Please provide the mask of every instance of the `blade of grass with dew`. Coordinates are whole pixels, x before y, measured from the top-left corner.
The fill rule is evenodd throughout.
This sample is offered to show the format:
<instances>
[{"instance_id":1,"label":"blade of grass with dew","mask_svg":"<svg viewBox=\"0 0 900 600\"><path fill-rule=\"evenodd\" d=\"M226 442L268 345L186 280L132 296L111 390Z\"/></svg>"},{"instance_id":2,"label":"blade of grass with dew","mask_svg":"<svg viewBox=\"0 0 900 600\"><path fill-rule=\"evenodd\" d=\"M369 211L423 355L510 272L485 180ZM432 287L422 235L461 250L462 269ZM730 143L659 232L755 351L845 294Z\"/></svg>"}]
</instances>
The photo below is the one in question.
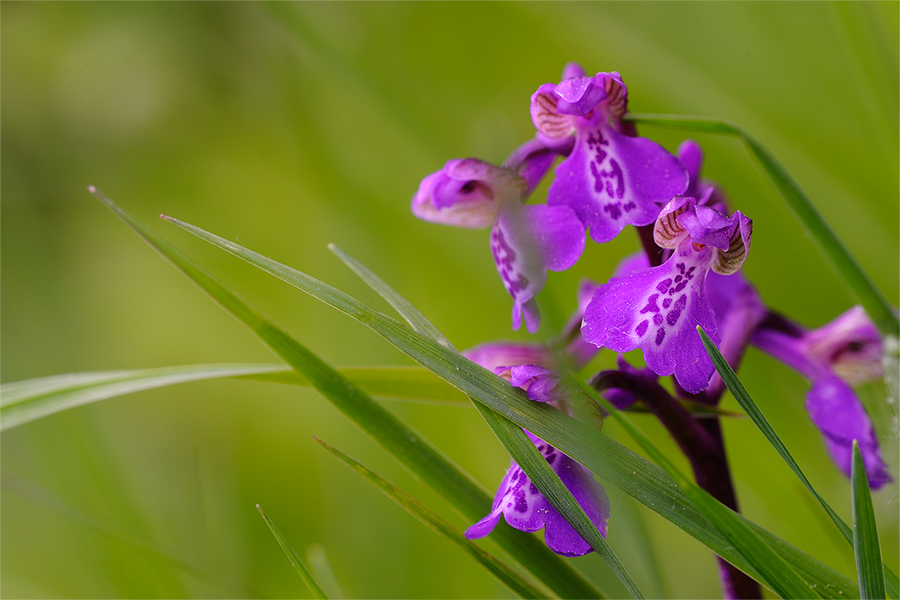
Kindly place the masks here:
<instances>
[{"instance_id":1,"label":"blade of grass with dew","mask_svg":"<svg viewBox=\"0 0 900 600\"><path fill-rule=\"evenodd\" d=\"M406 511L439 535L454 543L488 570L499 581L522 598L549 598L547 596L518 574L466 538L457 530L435 513L393 484L368 468L318 438L313 439L343 462L347 466L381 491Z\"/></svg>"},{"instance_id":2,"label":"blade of grass with dew","mask_svg":"<svg viewBox=\"0 0 900 600\"><path fill-rule=\"evenodd\" d=\"M328 600L326 596L310 571L286 540L274 523L267 515L258 503L256 506L262 517L279 544L313 596L321 600Z\"/></svg>"},{"instance_id":3,"label":"blade of grass with dew","mask_svg":"<svg viewBox=\"0 0 900 600\"><path fill-rule=\"evenodd\" d=\"M220 378L237 378L305 386L310 386L309 382L285 365L238 364L213 364L70 374L0 384L0 430L6 430L72 408L145 390L189 382ZM422 367L397 366L393 367L342 367L337 370L368 393L385 399L456 406L470 406L469 400L457 390Z\"/></svg>"},{"instance_id":4,"label":"blade of grass with dew","mask_svg":"<svg viewBox=\"0 0 900 600\"><path fill-rule=\"evenodd\" d=\"M885 580L878 534L869 486L861 454L856 440L853 440L853 456L851 470L851 498L853 518L853 544L861 599L865 600L885 598Z\"/></svg>"},{"instance_id":5,"label":"blade of grass with dew","mask_svg":"<svg viewBox=\"0 0 900 600\"><path fill-rule=\"evenodd\" d=\"M886 298L850 253L784 166L757 140L737 125L721 119L655 114L629 114L625 119L637 123L700 132L728 135L740 138L751 155L756 159L776 190L838 274L872 319L882 335L897 338L900 333L900 321Z\"/></svg>"},{"instance_id":6,"label":"blade of grass with dew","mask_svg":"<svg viewBox=\"0 0 900 600\"><path fill-rule=\"evenodd\" d=\"M634 598L644 598L643 594L585 512L520 427L472 399L473 403L485 421L516 462L561 515L604 560ZM417 332L454 351L453 346L417 309L390 286L358 261L348 255L332 243L329 248L368 285L390 304L407 322Z\"/></svg>"},{"instance_id":7,"label":"blade of grass with dew","mask_svg":"<svg viewBox=\"0 0 900 600\"><path fill-rule=\"evenodd\" d=\"M854 547L853 534L852 530L811 484L774 429L756 405L734 371L710 339L704 330L698 326L698 330L701 340L717 371L738 403L794 473L820 504L849 544ZM886 566L884 566L889 591L892 598L898 598L898 582L897 575Z\"/></svg>"},{"instance_id":8,"label":"blade of grass with dew","mask_svg":"<svg viewBox=\"0 0 900 600\"><path fill-rule=\"evenodd\" d=\"M220 364L216 365L194 365L158 368L59 375L4 384L0 387L0 430L5 430L68 409L94 402L144 390L188 382L208 379L273 373L285 369L280 365Z\"/></svg>"},{"instance_id":9,"label":"blade of grass with dew","mask_svg":"<svg viewBox=\"0 0 900 600\"><path fill-rule=\"evenodd\" d=\"M767 545L743 522L738 518L736 513L722 504L684 475L680 471L625 415L618 411L585 382L576 379L582 390L604 408L642 449L661 467L672 477L694 503L726 536L742 553L760 575L759 581L771 589L782 598L806 598L817 590L805 581L771 548Z\"/></svg>"},{"instance_id":10,"label":"blade of grass with dew","mask_svg":"<svg viewBox=\"0 0 900 600\"><path fill-rule=\"evenodd\" d=\"M257 312L173 247L131 216L92 186L89 190L140 237L191 280L224 309L254 332L260 340L314 385L319 392L383 447L413 474L418 477L467 519L478 520L490 511L492 500L484 488L417 433L413 431L299 342ZM509 554L552 591L564 598L605 598L604 594L565 561L532 536L513 529L504 524L495 531L493 539ZM381 315L401 336L419 336L414 331L394 320ZM451 350L427 341L457 356ZM356 301L346 295L351 304Z\"/></svg>"},{"instance_id":11,"label":"blade of grass with dew","mask_svg":"<svg viewBox=\"0 0 900 600\"><path fill-rule=\"evenodd\" d=\"M171 222L296 287L366 325L400 350L458 389L540 437L659 514L718 554L753 576L753 568L722 534L692 504L669 476L656 466L605 436L557 410L528 401L509 386L508 382L392 319L365 306L350 296L310 276L194 226L168 217ZM804 579L818 586L819 593L831 598L848 598L858 594L856 584L846 577L771 533L738 515L769 545L800 571Z\"/></svg>"}]
</instances>

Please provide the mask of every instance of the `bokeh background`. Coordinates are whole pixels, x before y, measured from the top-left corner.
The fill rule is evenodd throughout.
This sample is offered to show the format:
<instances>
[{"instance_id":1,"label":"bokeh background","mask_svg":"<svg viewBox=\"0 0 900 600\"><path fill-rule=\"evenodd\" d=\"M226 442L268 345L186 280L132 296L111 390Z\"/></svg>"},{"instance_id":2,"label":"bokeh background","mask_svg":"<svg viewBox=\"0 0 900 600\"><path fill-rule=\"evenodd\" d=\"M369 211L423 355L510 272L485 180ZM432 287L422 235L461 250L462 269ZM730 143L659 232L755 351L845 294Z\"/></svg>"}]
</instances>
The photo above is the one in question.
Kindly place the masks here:
<instances>
[{"instance_id":1,"label":"bokeh background","mask_svg":"<svg viewBox=\"0 0 900 600\"><path fill-rule=\"evenodd\" d=\"M415 221L407 208L420 179L452 157L476 156L496 163L532 134L528 97L543 82L557 82L564 62L578 60L589 72L618 70L629 87L631 111L719 116L744 126L781 158L892 303L898 294L898 3L860 3L72 3L2 2L2 382L73 372L220 362L275 362L273 355L146 246L84 190L93 184L181 248L334 365L409 364L409 360L357 323L156 218L161 213L176 216L314 275L382 309L386 306L325 249L333 241L392 283L462 349L489 339L529 337L510 330L510 304L488 254L487 234ZM422 526L315 444L314 434L387 476L462 529L467 525L312 390L249 381L214 381L152 391L81 407L7 431L2 435L2 594L6 597L298 597L309 595L255 510L261 503L294 547L352 597L506 597L510 594L466 556ZM753 248L745 270L770 305L809 326L821 325L854 302L735 140L697 134L706 151L705 174L725 186L735 205L755 220ZM750 518L852 577L851 550L747 419L731 419L724 425L742 507ZM698 543L613 489L610 543L650 596L713 597L719 595L714 558ZM808 383L768 357L751 350L741 371L747 386L819 490L849 520L849 484L830 462L802 404ZM491 489L497 487L509 459L472 408L388 403L390 407ZM639 247L628 231L603 248L591 243L576 269L551 276L541 299L545 320L538 338L551 337L575 306L574 288L581 277L606 280L620 256ZM898 564L897 484L874 495L886 561ZM882 387L862 388L893 470L898 461ZM612 595L625 593L597 556L573 561ZM644 127L641 132L674 150L686 134ZM665 433L647 417L636 418L661 446L676 452ZM610 366L615 358L603 352L590 368Z\"/></svg>"}]
</instances>

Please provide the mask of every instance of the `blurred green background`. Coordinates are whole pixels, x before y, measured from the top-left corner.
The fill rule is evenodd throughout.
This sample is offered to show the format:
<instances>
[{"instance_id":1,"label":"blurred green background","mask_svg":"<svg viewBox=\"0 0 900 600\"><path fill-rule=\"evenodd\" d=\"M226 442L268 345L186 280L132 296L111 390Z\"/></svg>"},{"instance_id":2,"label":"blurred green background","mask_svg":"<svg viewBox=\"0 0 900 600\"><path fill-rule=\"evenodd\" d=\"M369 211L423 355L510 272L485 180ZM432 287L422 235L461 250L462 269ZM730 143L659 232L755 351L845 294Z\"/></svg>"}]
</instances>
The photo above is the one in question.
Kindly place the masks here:
<instances>
[{"instance_id":1,"label":"blurred green background","mask_svg":"<svg viewBox=\"0 0 900 600\"><path fill-rule=\"evenodd\" d=\"M496 163L532 134L528 97L541 83L558 81L564 62L578 60L588 72L619 70L629 88L631 110L722 117L746 127L782 160L893 303L898 292L898 3L252 3L2 3L2 382L72 372L215 362L276 362L266 349L146 246L84 190L93 183L335 365L410 363L364 327L156 218L160 212L186 220L316 276L381 309L386 306L331 255L325 245L334 241L396 287L461 349L490 339L529 337L510 330L510 304L489 258L487 234L418 222L407 208L420 179L454 157L476 156ZM510 595L469 558L422 526L312 442L315 434L399 484L462 529L466 524L313 391L272 384L218 380L146 392L68 411L9 431L2 435L2 595L8 597L304 597L308 594L254 508L261 503L297 551L324 558L346 595L356 597L505 597ZM755 220L753 248L745 270L770 305L809 326L822 325L854 302L735 140L695 135L706 151L705 174L725 186L735 205ZM750 518L848 575L855 573L850 549L748 420L724 424L742 509ZM715 561L704 547L613 489L609 542L650 596L718 597ZM828 459L802 404L808 383L768 357L751 350L741 372L747 386L820 492L849 520L849 485ZM393 409L493 491L509 459L473 409L389 403ZM551 276L541 299L545 320L538 337L550 337L574 308L579 278L607 279L619 257L639 247L628 232L603 247L591 243L576 269ZM898 563L897 484L874 495L886 562ZM892 469L898 462L882 388L872 384L860 393L874 415ZM625 593L597 556L573 561L612 595ZM674 150L685 134L644 128L641 132ZM675 448L649 418L636 419L664 448ZM610 366L615 358L604 352L591 368ZM656 557L662 581L650 576Z\"/></svg>"}]
</instances>

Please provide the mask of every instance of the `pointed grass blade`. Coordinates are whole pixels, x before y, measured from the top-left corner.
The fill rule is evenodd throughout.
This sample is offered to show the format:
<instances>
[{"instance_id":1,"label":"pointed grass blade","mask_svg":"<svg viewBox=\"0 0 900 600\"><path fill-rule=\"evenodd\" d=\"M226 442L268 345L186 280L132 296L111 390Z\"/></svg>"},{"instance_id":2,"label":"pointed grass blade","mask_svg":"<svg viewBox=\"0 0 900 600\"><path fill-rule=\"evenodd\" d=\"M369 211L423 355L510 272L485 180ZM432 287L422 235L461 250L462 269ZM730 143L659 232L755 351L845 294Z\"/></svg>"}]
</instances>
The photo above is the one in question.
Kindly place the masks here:
<instances>
[{"instance_id":1,"label":"pointed grass blade","mask_svg":"<svg viewBox=\"0 0 900 600\"><path fill-rule=\"evenodd\" d=\"M774 429L754 402L734 371L710 339L703 329L698 326L698 331L701 337L702 342L716 369L738 403L790 468L819 503L851 546L855 547L852 530L846 523L816 490L809 481ZM897 577L886 565L884 569L892 599L897 597L898 593L897 582Z\"/></svg>"},{"instance_id":2,"label":"pointed grass blade","mask_svg":"<svg viewBox=\"0 0 900 600\"><path fill-rule=\"evenodd\" d=\"M119 207L96 189L88 189L145 241L191 280L224 309L253 331L261 341L306 379L327 399L383 447L413 474L421 479L467 519L478 520L490 511L491 498L483 487L416 432L412 430L308 349L260 314L181 253ZM503 525L497 529L493 539L511 556L561 598L602 598L607 597L568 563L532 536ZM420 337L414 331L394 320L364 307L348 295L340 293L339 303L345 310L356 310L360 319L377 314L383 323L402 337ZM322 293L335 289L305 275L310 284ZM433 345L460 358L458 354L427 340Z\"/></svg>"},{"instance_id":3,"label":"pointed grass blade","mask_svg":"<svg viewBox=\"0 0 900 600\"><path fill-rule=\"evenodd\" d=\"M406 511L439 535L454 543L488 570L500 582L522 598L549 598L544 593L514 571L491 555L481 549L443 519L402 490L358 462L319 439L314 438L317 442L343 462L347 466L381 491Z\"/></svg>"},{"instance_id":4,"label":"pointed grass blade","mask_svg":"<svg viewBox=\"0 0 900 600\"><path fill-rule=\"evenodd\" d=\"M214 364L67 374L8 383L0 385L0 430L6 430L72 408L145 390L195 381L222 378L237 378L304 386L310 386L309 382L287 366L250 364ZM457 390L422 367L397 366L393 367L342 367L337 370L368 393L384 399L454 406L470 406L469 400Z\"/></svg>"},{"instance_id":5,"label":"pointed grass blade","mask_svg":"<svg viewBox=\"0 0 900 600\"><path fill-rule=\"evenodd\" d=\"M788 171L768 149L743 129L727 121L713 118L652 114L630 114L625 119L638 123L684 130L728 135L738 137L758 163L784 201L853 294L864 308L884 337L891 336L896 339L900 333L900 321L886 298L850 253Z\"/></svg>"},{"instance_id":6,"label":"pointed grass blade","mask_svg":"<svg viewBox=\"0 0 900 600\"><path fill-rule=\"evenodd\" d=\"M409 302L361 263L347 254L335 244L329 244L328 248L368 285L390 304L409 324L417 332L452 350L456 350L453 346L441 332Z\"/></svg>"},{"instance_id":7,"label":"pointed grass blade","mask_svg":"<svg viewBox=\"0 0 900 600\"><path fill-rule=\"evenodd\" d=\"M856 440L853 440L853 457L851 471L851 491L853 522L853 544L860 591L860 597L864 600L885 598L885 580L878 534L869 486L861 454Z\"/></svg>"},{"instance_id":8,"label":"pointed grass blade","mask_svg":"<svg viewBox=\"0 0 900 600\"><path fill-rule=\"evenodd\" d=\"M643 594L582 508L523 431L512 422L472 399L473 403L489 426L516 462L561 515L602 558L635 598L644 598ZM346 254L332 243L329 248L397 311L415 331L451 349L452 345L418 310L395 290L358 261Z\"/></svg>"},{"instance_id":9,"label":"pointed grass blade","mask_svg":"<svg viewBox=\"0 0 900 600\"><path fill-rule=\"evenodd\" d=\"M194 365L145 369L60 375L3 384L0 388L0 430L7 430L16 426L78 406L144 390L193 381L217 378L269 374L281 371L284 367L272 365L221 364L217 365Z\"/></svg>"},{"instance_id":10,"label":"pointed grass blade","mask_svg":"<svg viewBox=\"0 0 900 600\"><path fill-rule=\"evenodd\" d=\"M600 433L558 410L529 401L503 379L392 319L367 307L347 294L308 275L187 223L168 218L171 222L296 287L364 324L409 356L464 393L543 439L663 517L751 576L758 577L754 569L733 546L729 540L698 511L668 475L656 466ZM805 580L816 586L819 594L829 598L849 598L858 594L856 584L838 572L743 517L738 515L768 545L798 570Z\"/></svg>"},{"instance_id":11,"label":"pointed grass blade","mask_svg":"<svg viewBox=\"0 0 900 600\"><path fill-rule=\"evenodd\" d=\"M258 503L256 507L270 530L307 587L312 593L314 597L320 600L327 600L327 597L308 568L288 543L274 523L263 510Z\"/></svg>"}]
</instances>

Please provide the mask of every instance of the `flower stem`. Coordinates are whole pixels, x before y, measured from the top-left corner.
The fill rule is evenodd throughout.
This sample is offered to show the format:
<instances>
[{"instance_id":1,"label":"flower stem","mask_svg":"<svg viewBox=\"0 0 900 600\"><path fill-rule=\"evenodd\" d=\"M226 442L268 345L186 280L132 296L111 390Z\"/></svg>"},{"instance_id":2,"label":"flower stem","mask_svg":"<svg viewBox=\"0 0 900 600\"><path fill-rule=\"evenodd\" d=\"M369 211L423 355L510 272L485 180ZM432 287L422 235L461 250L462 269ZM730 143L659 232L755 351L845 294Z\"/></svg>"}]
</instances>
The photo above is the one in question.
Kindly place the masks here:
<instances>
[{"instance_id":1,"label":"flower stem","mask_svg":"<svg viewBox=\"0 0 900 600\"><path fill-rule=\"evenodd\" d=\"M612 387L633 392L661 422L690 462L697 484L726 506L738 512L738 506L718 418L696 419L668 393L655 379L616 370L600 372L591 379L591 385L601 391ZM761 598L761 588L757 582L718 556L721 582L725 599Z\"/></svg>"}]
</instances>

